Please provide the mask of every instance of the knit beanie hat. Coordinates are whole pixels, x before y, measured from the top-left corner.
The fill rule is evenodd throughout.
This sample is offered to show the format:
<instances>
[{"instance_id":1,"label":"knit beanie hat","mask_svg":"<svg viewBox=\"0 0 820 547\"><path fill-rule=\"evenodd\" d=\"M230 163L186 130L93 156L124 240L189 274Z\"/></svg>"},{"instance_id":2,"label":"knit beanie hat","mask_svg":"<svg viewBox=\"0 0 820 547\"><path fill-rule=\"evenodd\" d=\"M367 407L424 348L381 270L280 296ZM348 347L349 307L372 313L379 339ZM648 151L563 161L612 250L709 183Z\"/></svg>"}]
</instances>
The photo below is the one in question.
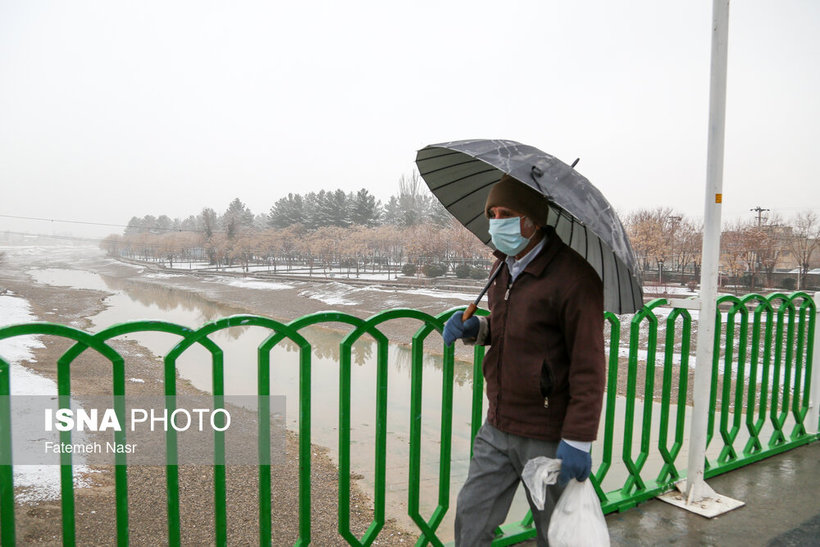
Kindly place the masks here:
<instances>
[{"instance_id":1,"label":"knit beanie hat","mask_svg":"<svg viewBox=\"0 0 820 547\"><path fill-rule=\"evenodd\" d=\"M505 174L491 189L485 204L485 215L489 218L490 207L499 206L505 207L520 213L531 219L536 225L545 226L548 212L548 202L545 196L536 190L510 176Z\"/></svg>"}]
</instances>

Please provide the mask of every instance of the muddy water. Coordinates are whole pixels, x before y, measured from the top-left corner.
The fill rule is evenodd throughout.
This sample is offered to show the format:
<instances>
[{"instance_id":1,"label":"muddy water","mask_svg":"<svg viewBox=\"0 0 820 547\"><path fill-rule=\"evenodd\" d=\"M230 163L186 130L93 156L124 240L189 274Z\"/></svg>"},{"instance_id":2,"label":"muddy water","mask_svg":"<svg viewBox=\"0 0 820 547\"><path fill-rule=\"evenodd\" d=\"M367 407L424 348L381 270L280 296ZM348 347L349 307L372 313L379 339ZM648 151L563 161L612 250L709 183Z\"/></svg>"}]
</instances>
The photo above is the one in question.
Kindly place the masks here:
<instances>
[{"instance_id":1,"label":"muddy water","mask_svg":"<svg viewBox=\"0 0 820 547\"><path fill-rule=\"evenodd\" d=\"M209 321L239 313L236 309L215 304L189 292L107 276L81 270L50 268L28 270L35 282L78 289L90 289L110 293L103 299L108 308L90 319L92 333L136 318L167 321L196 329ZM387 454L388 516L399 517L406 512L410 426L411 352L406 348L391 344L388 351L387 430ZM339 344L345 333L314 327L300 331L311 344L311 386L312 442L330 449L333 458L338 458L339 373ZM376 344L367 336L352 347L351 472L361 476L366 491L373 493L375 451L376 381L377 373ZM430 515L437 504L439 467L442 377L440 356L425 355L423 361L421 514ZM225 394L244 395L257 393L257 347L271 332L257 327L232 327L209 336L224 350ZM456 494L466 473L469 457L469 424L472 395L472 365L457 363L453 399L454 417L451 474L453 482L449 503L454 508ZM271 395L285 395L289 428L298 430L299 378L298 351L283 342L271 351ZM211 355L195 346L184 353L177 362L178 375L204 392L212 392ZM138 333L126 336L136 341L157 357L157 366L162 366L160 358L169 352L179 340L177 336L161 333ZM446 521L441 529L445 537L452 526ZM349 329L346 325L335 324L339 329ZM526 510L520 509L514 513L522 516Z\"/></svg>"}]
</instances>

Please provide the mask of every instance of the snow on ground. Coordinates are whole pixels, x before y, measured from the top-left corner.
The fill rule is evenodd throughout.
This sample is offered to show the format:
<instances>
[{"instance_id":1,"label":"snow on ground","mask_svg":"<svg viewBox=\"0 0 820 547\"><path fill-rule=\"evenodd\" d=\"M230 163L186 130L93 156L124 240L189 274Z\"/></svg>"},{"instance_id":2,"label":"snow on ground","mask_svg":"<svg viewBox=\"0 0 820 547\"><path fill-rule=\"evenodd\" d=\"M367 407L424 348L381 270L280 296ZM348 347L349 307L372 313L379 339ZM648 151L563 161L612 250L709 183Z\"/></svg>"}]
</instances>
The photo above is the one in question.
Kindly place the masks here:
<instances>
[{"instance_id":1,"label":"snow on ground","mask_svg":"<svg viewBox=\"0 0 820 547\"><path fill-rule=\"evenodd\" d=\"M162 279L174 278L178 277L178 274L170 273L149 273L141 276L145 278Z\"/></svg>"},{"instance_id":2,"label":"snow on ground","mask_svg":"<svg viewBox=\"0 0 820 547\"><path fill-rule=\"evenodd\" d=\"M0 340L0 356L10 364L10 392L12 396L57 396L57 387L55 382L34 372L23 366L22 361L34 361L34 349L45 347L39 336L29 335ZM13 479L15 487L24 487L24 491L16 495L17 502L27 502L60 499L60 486L59 467L54 465L15 465ZM29 301L9 294L0 296L0 327L37 321L37 317L31 313ZM75 485L79 487L88 486L87 481L80 477L89 471L85 466L75 466ZM19 439L19 429L14 442L33 442L42 443L42 439ZM12 404L12 423L25 421L22 416L16 414Z\"/></svg>"},{"instance_id":3,"label":"snow on ground","mask_svg":"<svg viewBox=\"0 0 820 547\"><path fill-rule=\"evenodd\" d=\"M0 356L11 364L12 370L16 372L18 368L28 371L18 364L22 361L34 359L33 349L45 347L38 336L18 336L10 339L0 340ZM38 320L30 311L30 305L26 299L7 294L0 296L0 327L16 324L28 323ZM12 383L12 393L14 394L15 387Z\"/></svg>"},{"instance_id":4,"label":"snow on ground","mask_svg":"<svg viewBox=\"0 0 820 547\"><path fill-rule=\"evenodd\" d=\"M404 289L400 291L392 291L402 295L419 295L428 296L441 299L453 300L457 300L462 302L466 305L474 301L481 289L477 287L474 293L465 293L432 289ZM486 295L482 300L486 303ZM371 290L380 290L375 288Z\"/></svg>"},{"instance_id":5,"label":"snow on ground","mask_svg":"<svg viewBox=\"0 0 820 547\"><path fill-rule=\"evenodd\" d=\"M650 294L665 294L671 296L694 296L698 293L692 291L686 287L666 285L652 285L648 284L643 286L644 292Z\"/></svg>"},{"instance_id":6,"label":"snow on ground","mask_svg":"<svg viewBox=\"0 0 820 547\"><path fill-rule=\"evenodd\" d=\"M348 298L349 295L357 291L355 287L350 286L340 283L332 282L313 288L300 291L299 296L313 299L332 306L339 305L355 305L359 302Z\"/></svg>"},{"instance_id":7,"label":"snow on ground","mask_svg":"<svg viewBox=\"0 0 820 547\"><path fill-rule=\"evenodd\" d=\"M361 303L357 296L369 292L387 293L393 296L384 302L390 306L405 306L410 305L411 299L403 298L420 295L445 300L456 300L455 305L466 305L474 301L480 289L476 288L475 293L465 293L442 290L421 288L415 289L393 289L376 286L358 287L347 285L341 282L332 282L298 292L300 296L317 300L329 305L355 305ZM484 301L486 307L486 297Z\"/></svg>"},{"instance_id":8,"label":"snow on ground","mask_svg":"<svg viewBox=\"0 0 820 547\"><path fill-rule=\"evenodd\" d=\"M217 281L234 287L261 290L285 290L294 288L294 286L286 283L266 281L241 279L222 278L218 278Z\"/></svg>"},{"instance_id":9,"label":"snow on ground","mask_svg":"<svg viewBox=\"0 0 820 547\"><path fill-rule=\"evenodd\" d=\"M665 357L663 348L656 348L655 359L655 365L657 369L663 366ZM646 362L648 355L648 351L644 349L637 349L636 355L639 362ZM630 350L629 346L620 346L618 349L618 355L622 358L628 358L630 354ZM672 364L679 365L681 364L681 353L675 351L672 355ZM689 356L688 364L690 369L696 368L696 358L693 352Z\"/></svg>"}]
</instances>

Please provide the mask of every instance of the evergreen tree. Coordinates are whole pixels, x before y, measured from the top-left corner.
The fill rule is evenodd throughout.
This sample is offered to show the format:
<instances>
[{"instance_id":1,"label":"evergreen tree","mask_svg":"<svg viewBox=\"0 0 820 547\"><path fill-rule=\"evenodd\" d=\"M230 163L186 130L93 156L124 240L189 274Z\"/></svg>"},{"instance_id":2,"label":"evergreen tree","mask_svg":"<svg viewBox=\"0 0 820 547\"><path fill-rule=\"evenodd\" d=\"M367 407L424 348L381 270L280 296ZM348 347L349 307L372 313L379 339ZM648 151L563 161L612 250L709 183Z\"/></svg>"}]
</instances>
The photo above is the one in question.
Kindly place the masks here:
<instances>
[{"instance_id":1,"label":"evergreen tree","mask_svg":"<svg viewBox=\"0 0 820 547\"><path fill-rule=\"evenodd\" d=\"M228 208L222 218L221 224L229 240L234 238L240 233L248 229L253 227L254 215L250 210L239 198L236 198L229 204Z\"/></svg>"},{"instance_id":2,"label":"evergreen tree","mask_svg":"<svg viewBox=\"0 0 820 547\"><path fill-rule=\"evenodd\" d=\"M401 227L411 227L430 221L430 214L431 201L436 199L426 190L426 186L421 186L419 175L415 172L408 178L402 175L399 181L399 194L391 197L385 208L385 220L389 223Z\"/></svg>"},{"instance_id":3,"label":"evergreen tree","mask_svg":"<svg viewBox=\"0 0 820 547\"><path fill-rule=\"evenodd\" d=\"M301 195L289 193L287 197L279 199L270 210L268 222L270 226L278 228L284 228L296 224L302 224L306 222L305 215L304 201Z\"/></svg>"},{"instance_id":4,"label":"evergreen tree","mask_svg":"<svg viewBox=\"0 0 820 547\"><path fill-rule=\"evenodd\" d=\"M449 225L451 220L453 217L450 213L435 196L430 196L426 215L433 224L440 227L445 227Z\"/></svg>"},{"instance_id":5,"label":"evergreen tree","mask_svg":"<svg viewBox=\"0 0 820 547\"><path fill-rule=\"evenodd\" d=\"M217 229L218 223L217 213L211 208L204 208L197 219L198 230L204 235L206 240L210 240L213 236Z\"/></svg>"},{"instance_id":6,"label":"evergreen tree","mask_svg":"<svg viewBox=\"0 0 820 547\"><path fill-rule=\"evenodd\" d=\"M197 231L197 227L198 225L196 216L191 215L181 222L180 227L181 230L191 232Z\"/></svg>"},{"instance_id":7,"label":"evergreen tree","mask_svg":"<svg viewBox=\"0 0 820 547\"><path fill-rule=\"evenodd\" d=\"M320 208L320 203L324 201L326 192L323 190L318 193L314 192L310 192L304 196L303 204L304 216L303 214L304 224L308 229L314 229L325 225L325 220L322 216Z\"/></svg>"},{"instance_id":8,"label":"evergreen tree","mask_svg":"<svg viewBox=\"0 0 820 547\"><path fill-rule=\"evenodd\" d=\"M378 226L381 216L381 205L364 187L353 196L352 192L349 198L350 206L350 221L354 224L369 227Z\"/></svg>"},{"instance_id":9,"label":"evergreen tree","mask_svg":"<svg viewBox=\"0 0 820 547\"><path fill-rule=\"evenodd\" d=\"M142 231L142 222L140 218L133 216L129 221L124 231L124 234L127 235L141 233Z\"/></svg>"},{"instance_id":10,"label":"evergreen tree","mask_svg":"<svg viewBox=\"0 0 820 547\"><path fill-rule=\"evenodd\" d=\"M346 227L350 225L350 217L348 196L342 189L337 189L334 193L327 192L324 201L321 205L324 209L323 215L327 220L329 226Z\"/></svg>"},{"instance_id":11,"label":"evergreen tree","mask_svg":"<svg viewBox=\"0 0 820 547\"><path fill-rule=\"evenodd\" d=\"M398 196L394 195L393 194L385 205L383 218L385 223L396 226L402 226L402 211L400 207Z\"/></svg>"},{"instance_id":12,"label":"evergreen tree","mask_svg":"<svg viewBox=\"0 0 820 547\"><path fill-rule=\"evenodd\" d=\"M152 215L145 215L141 222L141 232L146 233L146 232L150 233L154 233L156 230L157 222L157 218Z\"/></svg>"},{"instance_id":13,"label":"evergreen tree","mask_svg":"<svg viewBox=\"0 0 820 547\"><path fill-rule=\"evenodd\" d=\"M173 230L173 222L170 217L166 215L162 215L157 218L154 228L154 231L161 233L166 233Z\"/></svg>"},{"instance_id":14,"label":"evergreen tree","mask_svg":"<svg viewBox=\"0 0 820 547\"><path fill-rule=\"evenodd\" d=\"M254 216L253 227L258 230L263 230L268 227L268 214L261 213Z\"/></svg>"}]
</instances>

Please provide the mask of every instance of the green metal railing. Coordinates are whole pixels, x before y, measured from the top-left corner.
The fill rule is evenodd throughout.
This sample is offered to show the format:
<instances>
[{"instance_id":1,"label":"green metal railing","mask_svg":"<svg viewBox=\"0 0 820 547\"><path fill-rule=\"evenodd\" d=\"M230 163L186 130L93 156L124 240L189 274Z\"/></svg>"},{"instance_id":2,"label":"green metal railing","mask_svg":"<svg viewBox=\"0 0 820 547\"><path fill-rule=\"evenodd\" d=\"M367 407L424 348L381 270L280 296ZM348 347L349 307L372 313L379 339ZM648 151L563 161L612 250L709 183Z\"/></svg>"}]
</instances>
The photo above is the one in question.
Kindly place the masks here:
<instances>
[{"instance_id":1,"label":"green metal railing","mask_svg":"<svg viewBox=\"0 0 820 547\"><path fill-rule=\"evenodd\" d=\"M431 513L423 516L420 502L422 422L423 364L425 342L432 333L441 331L452 310L435 317L413 309L393 309L364 320L344 313L326 312L309 315L286 324L258 316L235 316L213 321L196 330L161 321L138 321L117 325L94 334L56 324L34 323L0 328L0 340L25 335L50 335L75 342L56 362L59 403L66 406L71 395L71 364L89 349L111 362L114 401L124 399L126 361L109 343L115 337L142 332L164 332L180 338L164 359L164 395L170 406L175 405L178 360L191 346L198 345L210 353L214 404L223 402L225 370L222 349L208 336L236 326L256 326L271 331L257 350L257 387L261 402L270 396L271 350L284 342L299 350L298 408L299 514L297 545L309 545L311 538L311 345L300 332L309 326L344 323L352 330L339 343L338 484L338 535L352 545L370 545L379 535L386 521L388 338L379 327L394 320L415 320L421 325L411 340L410 419L407 514L419 531L418 544L443 545L437 531L450 509L451 446L453 431L454 349L443 347L437 503ZM718 302L708 439L707 478L818 439L816 424L807 424L817 306L809 295L801 293L723 297ZM680 460L686 423L693 318L686 308L669 308L667 300L659 299L650 302L629 320L629 345L624 355L621 349L622 319L607 312L609 354L603 437L594 458L601 462L591 477L605 512L624 510L667 490L686 473ZM350 531L352 345L367 334L377 345L373 521L361 537ZM166 432L166 509L169 545L180 545L181 516L176 430ZM225 437L215 432L215 463L213 470L215 544L226 545L229 510L226 495ZM72 454L60 454L62 541L67 545L76 543ZM15 544L15 503L12 465L0 465L0 537L3 545ZM129 543L127 454L117 454L115 462L116 520L117 544ZM258 465L259 544L277 543L271 520L271 468L268 463ZM0 455L11 455L10 364L0 358ZM482 347L474 349L470 434L473 439L483 421ZM529 513L520 521L501 528L495 545L509 545L535 536ZM264 439L272 434L266 406L260 405L258 435ZM269 446L260 442L260 462L270 462ZM114 441L125 442L124 432L116 432ZM61 432L61 441L70 443L70 432ZM623 407L623 418L618 417L619 399ZM620 382L626 396L617 397ZM606 491L606 484L614 481L616 488Z\"/></svg>"}]
</instances>

